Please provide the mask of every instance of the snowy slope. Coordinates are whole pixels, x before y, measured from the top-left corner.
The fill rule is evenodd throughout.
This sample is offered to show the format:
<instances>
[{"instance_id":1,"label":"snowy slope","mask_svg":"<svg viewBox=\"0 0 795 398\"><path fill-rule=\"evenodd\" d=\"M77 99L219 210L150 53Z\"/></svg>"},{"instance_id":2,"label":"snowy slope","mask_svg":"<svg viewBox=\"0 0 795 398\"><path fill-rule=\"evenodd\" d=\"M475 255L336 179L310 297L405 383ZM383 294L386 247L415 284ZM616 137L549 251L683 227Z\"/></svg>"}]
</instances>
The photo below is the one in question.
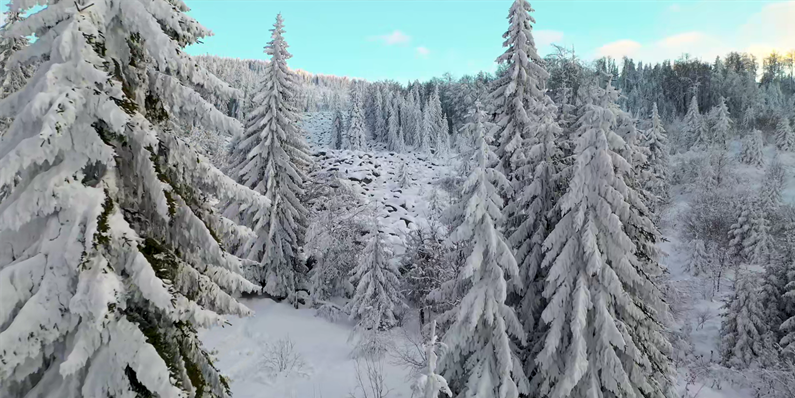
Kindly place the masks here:
<instances>
[{"instance_id":1,"label":"snowy slope","mask_svg":"<svg viewBox=\"0 0 795 398\"><path fill-rule=\"evenodd\" d=\"M341 398L355 394L359 396L355 361L349 356L353 344L349 340L352 324L334 324L315 316L315 311L310 309L295 309L289 305L276 303L268 299L245 299L241 302L256 312L254 317L232 321L232 326L217 328L202 333L202 338L206 345L217 352L218 358L216 364L231 380L232 394L238 398ZM276 344L282 339L290 339L295 345L295 350L304 362L303 368L272 375L268 368L268 344ZM388 357L381 361L387 387L391 389L389 397L411 397L411 392L405 369L392 364Z\"/></svg>"},{"instance_id":2,"label":"snowy slope","mask_svg":"<svg viewBox=\"0 0 795 398\"><path fill-rule=\"evenodd\" d=\"M744 388L731 380L741 380L743 376L720 366L720 331L724 304L733 292L734 274L728 271L721 281L721 290L712 296L712 281L706 276L694 276L685 269L689 259L688 243L680 235L681 214L688 208L691 195L680 186L674 186L672 202L662 220L662 232L666 240L660 246L665 255L662 261L669 271L669 287L668 298L674 317L672 332L678 336L689 341L692 346L683 346L674 338L674 360L677 367L677 395L684 398L751 398L755 396L753 391ZM737 190L759 190L766 169L735 162L733 172L737 177ZM787 179L783 192L783 203L795 203L795 154L778 152L778 156L787 171ZM773 145L764 147L766 165L770 164L777 151ZM734 141L729 149L730 155L736 158L740 151L740 142Z\"/></svg>"},{"instance_id":3,"label":"snowy slope","mask_svg":"<svg viewBox=\"0 0 795 398\"><path fill-rule=\"evenodd\" d=\"M353 324L348 322L334 323L317 316L315 309L298 309L266 299L245 299L241 301L256 313L252 318L230 319L231 326L204 331L201 335L206 347L215 351L218 359L216 364L232 381L232 393L239 398L287 398L291 397L334 398L349 397L351 393L359 397L356 364L350 355L356 342L350 340ZM450 198L443 186L455 169L458 160L453 158L440 160L427 155L389 153L379 148L368 151L337 151L328 149L333 112L306 113L303 123L315 162L311 176L315 178L334 176L347 181L361 197L361 211L367 211L377 202L381 226L389 236L388 241L398 256L404 253L404 245L410 229L427 226L429 217L448 205ZM289 338L306 363L303 370L273 375L267 369L268 345L276 344L284 338ZM380 361L390 397L410 397L412 380L407 369L397 364L392 355L388 355ZM406 188L399 185L399 171L402 165L407 167L410 183ZM403 331L394 330L391 337L393 344L405 344Z\"/></svg>"}]
</instances>

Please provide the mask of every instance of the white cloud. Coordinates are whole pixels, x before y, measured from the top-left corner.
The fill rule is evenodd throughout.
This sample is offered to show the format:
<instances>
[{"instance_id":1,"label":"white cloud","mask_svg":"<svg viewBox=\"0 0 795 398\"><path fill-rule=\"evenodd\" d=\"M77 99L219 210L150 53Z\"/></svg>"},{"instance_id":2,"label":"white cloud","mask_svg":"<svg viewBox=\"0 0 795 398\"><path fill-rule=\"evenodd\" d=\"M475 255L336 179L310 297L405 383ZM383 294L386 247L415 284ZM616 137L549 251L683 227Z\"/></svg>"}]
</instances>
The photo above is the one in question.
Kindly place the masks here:
<instances>
[{"instance_id":1,"label":"white cloud","mask_svg":"<svg viewBox=\"0 0 795 398\"><path fill-rule=\"evenodd\" d=\"M676 34L653 41L641 43L627 39L609 43L595 50L594 57L611 56L618 59L625 55L632 56L640 60L654 62L677 59L684 54L710 62L717 56L723 56L732 51L747 52L754 55L760 60L774 51L781 53L791 50L795 47L795 14L795 1L767 4L756 13L749 16L747 22L735 30L736 34L719 36L706 31L693 31ZM670 7L670 11L680 11L679 7L675 4Z\"/></svg>"},{"instance_id":2,"label":"white cloud","mask_svg":"<svg viewBox=\"0 0 795 398\"><path fill-rule=\"evenodd\" d=\"M563 39L564 35L563 32L551 30L534 30L532 34L534 38L537 49L548 46L554 43L560 43Z\"/></svg>"},{"instance_id":3,"label":"white cloud","mask_svg":"<svg viewBox=\"0 0 795 398\"><path fill-rule=\"evenodd\" d=\"M371 37L370 40L373 41L380 41L387 45L400 45L409 43L412 38L399 30L395 30L388 34L379 36Z\"/></svg>"},{"instance_id":4,"label":"white cloud","mask_svg":"<svg viewBox=\"0 0 795 398\"><path fill-rule=\"evenodd\" d=\"M615 58L620 58L624 56L633 57L642 46L640 43L632 40L625 39L609 43L597 49L596 52L597 57L603 57L607 56Z\"/></svg>"},{"instance_id":5,"label":"white cloud","mask_svg":"<svg viewBox=\"0 0 795 398\"><path fill-rule=\"evenodd\" d=\"M416 54L420 57L424 58L428 56L430 54L430 50L427 48L423 46L420 46L416 48Z\"/></svg>"}]
</instances>

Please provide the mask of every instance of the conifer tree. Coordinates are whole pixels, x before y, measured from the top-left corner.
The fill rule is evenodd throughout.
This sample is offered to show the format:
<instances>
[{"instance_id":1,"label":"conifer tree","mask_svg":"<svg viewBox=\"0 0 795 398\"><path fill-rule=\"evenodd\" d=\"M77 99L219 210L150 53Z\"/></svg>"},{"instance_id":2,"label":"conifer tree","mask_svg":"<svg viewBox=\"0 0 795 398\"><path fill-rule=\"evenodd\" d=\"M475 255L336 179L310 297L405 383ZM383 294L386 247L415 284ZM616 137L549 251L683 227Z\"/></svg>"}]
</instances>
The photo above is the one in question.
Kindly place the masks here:
<instances>
[{"instance_id":1,"label":"conifer tree","mask_svg":"<svg viewBox=\"0 0 795 398\"><path fill-rule=\"evenodd\" d=\"M784 116L780 117L777 125L776 134L776 145L779 150L784 151L792 151L795 147L795 133L790 125L788 118Z\"/></svg>"},{"instance_id":2,"label":"conifer tree","mask_svg":"<svg viewBox=\"0 0 795 398\"><path fill-rule=\"evenodd\" d=\"M386 127L386 116L383 112L384 108L384 100L381 89L374 85L375 88L374 93L375 98L374 103L374 114L373 135L373 140L377 142L381 142L385 133Z\"/></svg>"},{"instance_id":3,"label":"conifer tree","mask_svg":"<svg viewBox=\"0 0 795 398\"><path fill-rule=\"evenodd\" d=\"M404 189L408 188L412 185L412 181L410 173L407 166L407 164L404 160L401 164L398 174L398 183L400 187Z\"/></svg>"},{"instance_id":4,"label":"conifer tree","mask_svg":"<svg viewBox=\"0 0 795 398\"><path fill-rule=\"evenodd\" d=\"M422 153L429 153L432 145L433 136L431 135L433 131L433 126L432 117L430 112L430 108L426 106L422 113L422 126L418 135L417 139L417 143L416 147L418 151Z\"/></svg>"},{"instance_id":5,"label":"conifer tree","mask_svg":"<svg viewBox=\"0 0 795 398\"><path fill-rule=\"evenodd\" d=\"M347 136L348 144L344 149L355 150L362 150L366 149L366 130L365 121L360 99L356 94L351 98L352 105L348 122L349 123Z\"/></svg>"},{"instance_id":6,"label":"conifer tree","mask_svg":"<svg viewBox=\"0 0 795 398\"><path fill-rule=\"evenodd\" d=\"M399 114L397 100L396 96L392 98L392 103L390 109L388 121L387 146L387 150L395 152L402 152L404 149L404 144L400 132L401 127L399 120Z\"/></svg>"},{"instance_id":7,"label":"conifer tree","mask_svg":"<svg viewBox=\"0 0 795 398\"><path fill-rule=\"evenodd\" d=\"M450 137L448 120L446 116L444 116L440 125L440 128L438 129L436 143L437 141L437 154L444 155L448 153L450 145L449 139Z\"/></svg>"},{"instance_id":8,"label":"conifer tree","mask_svg":"<svg viewBox=\"0 0 795 398\"><path fill-rule=\"evenodd\" d=\"M188 15L183 2L93 0L93 5L75 13L73 2L12 0L10 14L31 13L30 17L17 22L9 34L37 37L35 52L20 52L15 62L24 64L41 55L46 59L24 87L0 102L0 117L15 117L0 143L0 190L9 193L0 202L0 397L16 397L230 396L228 381L218 373L195 330L226 323L222 315L246 315L252 313L233 296L257 288L238 273L247 263L224 251L236 226L213 211L207 203L212 197L239 202L263 218L271 205L265 197L235 183L176 137L174 127L187 118L218 134L240 134L241 125L213 107L193 89L198 86L230 99L237 93L194 62L182 49L211 33Z\"/></svg>"},{"instance_id":9,"label":"conifer tree","mask_svg":"<svg viewBox=\"0 0 795 398\"><path fill-rule=\"evenodd\" d=\"M367 244L360 256L358 264L352 271L351 282L357 287L353 297L347 306L351 319L357 321L357 329L371 331L378 331L387 330L397 325L400 314L405 305L403 297L399 290L400 284L398 267L392 263L393 256L389 246L384 239L384 234L381 230L377 219L374 215Z\"/></svg>"},{"instance_id":10,"label":"conifer tree","mask_svg":"<svg viewBox=\"0 0 795 398\"><path fill-rule=\"evenodd\" d=\"M553 210L557 201L560 187L558 182L561 163L562 153L557 145L558 138L562 132L555 119L557 113L555 105L547 95L536 103L537 113L540 117L525 145L526 149L524 160L518 163L515 173L527 182L517 193L505 209L510 242L513 248L519 269L519 283L513 285L516 298L515 308L528 336L528 345L522 355L525 371L528 376L535 375L535 358L542 342L543 330L540 320L541 311L544 305L544 298L542 294L545 274L541 268L543 257L543 244L557 220Z\"/></svg>"},{"instance_id":11,"label":"conifer tree","mask_svg":"<svg viewBox=\"0 0 795 398\"><path fill-rule=\"evenodd\" d=\"M447 210L446 217L452 222L453 230L449 237L450 243L460 245L464 251L459 258L464 259L455 284L462 297L457 304L443 315L443 319L451 324L445 334L444 341L449 350L440 363L444 376L457 396L471 398L515 398L528 392L528 386L518 357L512 348L511 339L525 340L522 327L513 310L505 304L508 279L515 280L518 276L518 269L510 248L500 232L499 226L502 203L499 190L507 188L508 181L498 169L498 159L481 133L477 139L477 146L470 161L472 170L464 184L462 199Z\"/></svg>"},{"instance_id":12,"label":"conifer tree","mask_svg":"<svg viewBox=\"0 0 795 398\"><path fill-rule=\"evenodd\" d=\"M651 279L663 272L651 248L654 242L641 240L642 233L656 235L656 230L645 213L637 194L625 181L631 165L616 152L622 149L623 142L612 129L615 124L615 115L611 110L615 98L599 88L592 88L594 94L584 107L580 118L574 163L568 173L571 180L557 207L561 217L544 242L545 254L542 266L547 271L546 284L543 294L547 302L541 317L547 328L542 349L536 359L540 372L540 395L556 398L598 396L608 392L615 397L631 397L640 396L665 397L670 388L670 363L665 353L670 349L659 322L667 311L659 289Z\"/></svg>"},{"instance_id":13,"label":"conifer tree","mask_svg":"<svg viewBox=\"0 0 795 398\"><path fill-rule=\"evenodd\" d=\"M258 236L246 249L247 257L261 264L251 278L261 283L267 294L288 299L293 303L296 284L302 278L304 265L299 256L307 224L308 212L299 199L303 196L304 172L312 162L303 135L298 125L300 118L295 100L298 88L297 77L287 66L287 61L291 56L283 36L284 28L282 17L278 14L272 30L272 38L264 50L272 58L267 67L261 93L253 99L260 106L248 116L245 133L235 144L232 150L233 163L229 174L240 183L266 196L273 203L267 216L259 219L250 217L247 210L234 205L228 207L224 214L240 217L253 227Z\"/></svg>"},{"instance_id":14,"label":"conifer tree","mask_svg":"<svg viewBox=\"0 0 795 398\"><path fill-rule=\"evenodd\" d=\"M783 202L782 194L787 178L785 169L779 158L775 157L767 169L764 176L760 190L760 208L764 215L769 219L777 214L780 206Z\"/></svg>"},{"instance_id":15,"label":"conifer tree","mask_svg":"<svg viewBox=\"0 0 795 398\"><path fill-rule=\"evenodd\" d=\"M690 102L687 113L685 115L683 132L684 138L689 146L698 146L704 142L708 141L707 136L708 132L704 124L702 115L700 114L696 95L694 94Z\"/></svg>"},{"instance_id":16,"label":"conifer tree","mask_svg":"<svg viewBox=\"0 0 795 398\"><path fill-rule=\"evenodd\" d=\"M764 165L763 148L764 142L761 131L755 130L750 134L749 134L743 142L740 158L741 162L750 165L758 167L763 167Z\"/></svg>"},{"instance_id":17,"label":"conifer tree","mask_svg":"<svg viewBox=\"0 0 795 398\"><path fill-rule=\"evenodd\" d=\"M712 145L717 146L722 149L726 149L727 145L730 140L731 134L731 120L729 111L724 97L721 96L717 106L710 136L710 142L705 143L707 147Z\"/></svg>"},{"instance_id":18,"label":"conifer tree","mask_svg":"<svg viewBox=\"0 0 795 398\"><path fill-rule=\"evenodd\" d=\"M339 150L344 148L346 141L346 137L347 132L344 125L343 116L341 110L336 110L335 113L332 126L332 148Z\"/></svg>"},{"instance_id":19,"label":"conifer tree","mask_svg":"<svg viewBox=\"0 0 795 398\"><path fill-rule=\"evenodd\" d=\"M727 311L721 329L721 354L724 365L736 369L745 369L755 364L766 364L777 355L771 345L768 327L763 316L765 310L761 305L758 279L757 275L744 275L737 281L734 294L726 306Z\"/></svg>"},{"instance_id":20,"label":"conifer tree","mask_svg":"<svg viewBox=\"0 0 795 398\"><path fill-rule=\"evenodd\" d=\"M417 119L421 112L419 112L419 106L416 102L413 93L409 92L407 97L405 113L406 111L406 123L404 127L405 137L404 135L405 142L407 146L415 146L417 141L417 135L418 133L417 126L421 126L421 121Z\"/></svg>"},{"instance_id":21,"label":"conifer tree","mask_svg":"<svg viewBox=\"0 0 795 398\"><path fill-rule=\"evenodd\" d=\"M550 75L542 68L543 61L537 52L532 33L532 25L536 22L530 14L533 10L527 0L514 0L509 12L509 28L503 36L505 51L496 61L505 69L505 73L494 82L494 88L490 95L495 107L496 115L494 137L500 140L497 152L507 176L513 179L513 170L517 167L515 155L522 146L533 130L532 124L537 101L546 102L545 83Z\"/></svg>"},{"instance_id":22,"label":"conifer tree","mask_svg":"<svg viewBox=\"0 0 795 398\"><path fill-rule=\"evenodd\" d=\"M695 275L706 274L711 264L711 259L709 254L707 251L704 240L698 239L694 239L690 245L690 257L687 265L688 271Z\"/></svg>"},{"instance_id":23,"label":"conifer tree","mask_svg":"<svg viewBox=\"0 0 795 398\"><path fill-rule=\"evenodd\" d=\"M649 150L648 162L649 170L655 178L649 180L645 188L658 198L658 202L666 203L669 199L670 182L669 171L670 164L668 139L658 112L656 102L655 102L652 109L651 126L646 132L646 145Z\"/></svg>"}]
</instances>

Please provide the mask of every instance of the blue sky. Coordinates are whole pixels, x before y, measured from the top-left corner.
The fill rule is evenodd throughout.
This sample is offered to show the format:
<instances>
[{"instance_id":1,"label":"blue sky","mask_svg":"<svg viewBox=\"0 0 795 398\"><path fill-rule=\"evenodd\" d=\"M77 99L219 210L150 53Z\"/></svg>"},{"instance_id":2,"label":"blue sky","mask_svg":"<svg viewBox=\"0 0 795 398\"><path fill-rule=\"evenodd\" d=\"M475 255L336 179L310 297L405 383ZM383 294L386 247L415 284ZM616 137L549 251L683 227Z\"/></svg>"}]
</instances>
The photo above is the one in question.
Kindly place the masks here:
<instances>
[{"instance_id":1,"label":"blue sky","mask_svg":"<svg viewBox=\"0 0 795 398\"><path fill-rule=\"evenodd\" d=\"M449 72L456 76L495 69L494 59L502 52L502 35L506 29L510 0L302 0L281 1L260 0L184 0L192 9L191 14L216 34L188 50L193 54L212 54L229 57L267 59L263 49L276 14L281 12L285 20L287 40L293 55L289 66L313 72L370 79L423 80ZM590 59L603 55L621 56L626 55L650 62L676 58L684 52L707 59L734 50L763 54L773 49L784 50L795 47L795 2L710 0L692 1L547 0L531 1L536 21L534 33L541 55L550 51L550 42L573 46L580 56Z\"/></svg>"}]
</instances>

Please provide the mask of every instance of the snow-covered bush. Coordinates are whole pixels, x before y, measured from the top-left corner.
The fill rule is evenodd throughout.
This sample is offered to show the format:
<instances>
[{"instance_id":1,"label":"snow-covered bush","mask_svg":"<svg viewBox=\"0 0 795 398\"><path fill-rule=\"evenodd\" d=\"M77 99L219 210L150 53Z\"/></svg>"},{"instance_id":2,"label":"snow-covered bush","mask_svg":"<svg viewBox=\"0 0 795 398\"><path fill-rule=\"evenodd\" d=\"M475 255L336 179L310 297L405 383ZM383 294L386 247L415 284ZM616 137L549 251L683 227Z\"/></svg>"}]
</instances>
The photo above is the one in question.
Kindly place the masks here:
<instances>
[{"instance_id":1,"label":"snow-covered bush","mask_svg":"<svg viewBox=\"0 0 795 398\"><path fill-rule=\"evenodd\" d=\"M424 323L430 311L439 311L438 306L432 304L428 299L428 295L433 291L441 287L442 283L452 279L455 274L455 269L451 263L449 257L450 249L443 245L444 238L438 234L438 229L433 226L429 228L420 228L410 232L406 252L403 260L402 271L405 288L405 295L409 303L416 308L420 308L422 317L420 321Z\"/></svg>"},{"instance_id":2,"label":"snow-covered bush","mask_svg":"<svg viewBox=\"0 0 795 398\"><path fill-rule=\"evenodd\" d=\"M307 369L307 365L302 354L297 350L293 341L289 337L270 343L266 343L263 352L262 364L265 370L273 374L284 374L288 373L295 374L304 374Z\"/></svg>"}]
</instances>

